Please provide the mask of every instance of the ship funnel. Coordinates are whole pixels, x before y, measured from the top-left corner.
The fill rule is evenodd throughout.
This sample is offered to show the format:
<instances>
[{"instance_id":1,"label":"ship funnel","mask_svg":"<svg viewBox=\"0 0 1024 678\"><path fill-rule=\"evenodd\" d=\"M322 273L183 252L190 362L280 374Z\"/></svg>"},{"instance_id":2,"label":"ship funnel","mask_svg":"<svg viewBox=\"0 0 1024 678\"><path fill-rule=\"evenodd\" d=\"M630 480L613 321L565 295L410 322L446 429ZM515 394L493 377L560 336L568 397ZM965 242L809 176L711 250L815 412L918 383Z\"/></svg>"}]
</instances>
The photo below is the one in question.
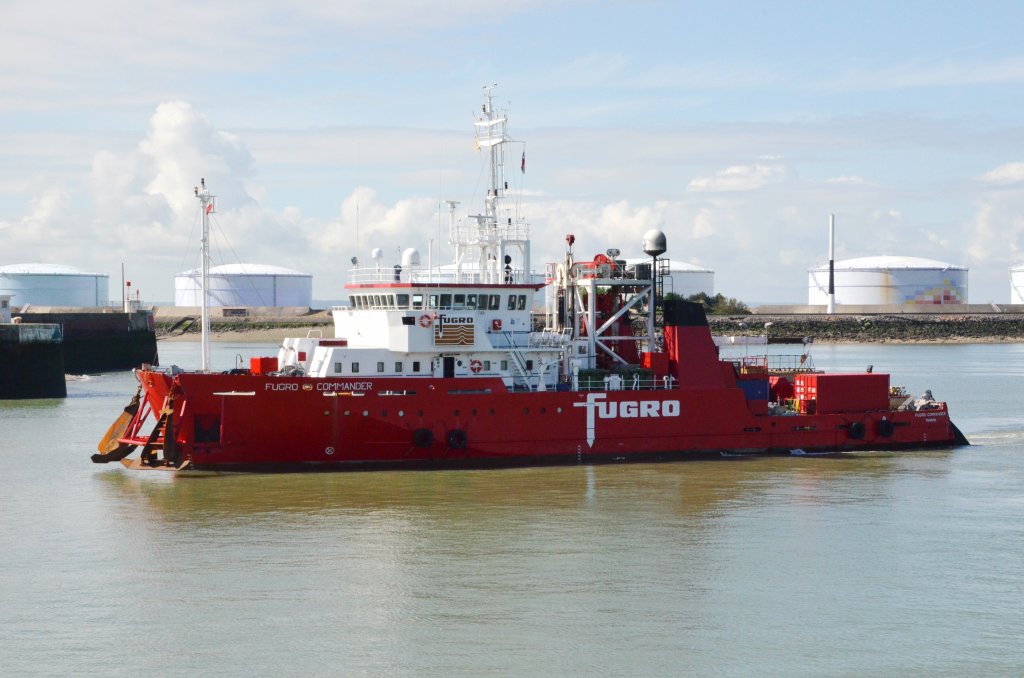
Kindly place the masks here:
<instances>
[{"instance_id":1,"label":"ship funnel","mask_svg":"<svg viewBox=\"0 0 1024 678\"><path fill-rule=\"evenodd\" d=\"M666 236L663 232L657 229L651 229L644 234L643 239L643 251L650 256L655 257L665 253L667 250Z\"/></svg>"}]
</instances>

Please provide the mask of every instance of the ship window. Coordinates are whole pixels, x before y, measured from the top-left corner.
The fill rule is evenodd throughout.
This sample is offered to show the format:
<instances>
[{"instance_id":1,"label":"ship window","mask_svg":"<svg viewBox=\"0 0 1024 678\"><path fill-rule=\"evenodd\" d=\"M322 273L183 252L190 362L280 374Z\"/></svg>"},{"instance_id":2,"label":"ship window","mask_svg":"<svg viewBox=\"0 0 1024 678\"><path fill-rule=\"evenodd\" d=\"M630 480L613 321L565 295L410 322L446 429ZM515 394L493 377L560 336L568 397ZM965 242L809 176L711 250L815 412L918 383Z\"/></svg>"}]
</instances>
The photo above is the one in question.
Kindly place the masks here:
<instances>
[{"instance_id":1,"label":"ship window","mask_svg":"<svg viewBox=\"0 0 1024 678\"><path fill-rule=\"evenodd\" d=\"M541 414L545 414L546 412L546 408L544 407L540 407L539 409L539 413Z\"/></svg>"},{"instance_id":2,"label":"ship window","mask_svg":"<svg viewBox=\"0 0 1024 678\"><path fill-rule=\"evenodd\" d=\"M423 303L424 299L422 294L412 294L413 309L420 309L423 307Z\"/></svg>"},{"instance_id":3,"label":"ship window","mask_svg":"<svg viewBox=\"0 0 1024 678\"><path fill-rule=\"evenodd\" d=\"M343 370L343 363L341 362L335 362L334 365L334 372L337 373L341 373Z\"/></svg>"},{"instance_id":4,"label":"ship window","mask_svg":"<svg viewBox=\"0 0 1024 678\"><path fill-rule=\"evenodd\" d=\"M395 307L395 296L390 294L385 296L385 306L391 308Z\"/></svg>"},{"instance_id":5,"label":"ship window","mask_svg":"<svg viewBox=\"0 0 1024 678\"><path fill-rule=\"evenodd\" d=\"M403 363L399 361L395 363L395 372L398 373L402 373L403 371Z\"/></svg>"},{"instance_id":6,"label":"ship window","mask_svg":"<svg viewBox=\"0 0 1024 678\"><path fill-rule=\"evenodd\" d=\"M412 365L412 371L415 372L420 372L420 362L418 361L414 361Z\"/></svg>"},{"instance_id":7,"label":"ship window","mask_svg":"<svg viewBox=\"0 0 1024 678\"><path fill-rule=\"evenodd\" d=\"M372 307L375 308L379 308L381 303L380 299L380 295L372 295Z\"/></svg>"},{"instance_id":8,"label":"ship window","mask_svg":"<svg viewBox=\"0 0 1024 678\"><path fill-rule=\"evenodd\" d=\"M437 308L438 295L432 293L429 297L429 308Z\"/></svg>"},{"instance_id":9,"label":"ship window","mask_svg":"<svg viewBox=\"0 0 1024 678\"><path fill-rule=\"evenodd\" d=\"M508 297L507 310L516 310L516 300L515 295L509 295Z\"/></svg>"},{"instance_id":10,"label":"ship window","mask_svg":"<svg viewBox=\"0 0 1024 678\"><path fill-rule=\"evenodd\" d=\"M466 294L455 294L453 308L456 309L464 309L466 305Z\"/></svg>"},{"instance_id":11,"label":"ship window","mask_svg":"<svg viewBox=\"0 0 1024 678\"><path fill-rule=\"evenodd\" d=\"M533 369L533 365L534 361L532 360L526 360L526 369L532 371Z\"/></svg>"},{"instance_id":12,"label":"ship window","mask_svg":"<svg viewBox=\"0 0 1024 678\"><path fill-rule=\"evenodd\" d=\"M517 302L517 310L525 310L526 306L526 295L518 295Z\"/></svg>"},{"instance_id":13,"label":"ship window","mask_svg":"<svg viewBox=\"0 0 1024 678\"><path fill-rule=\"evenodd\" d=\"M440 308L445 309L451 308L452 300L452 294L440 294Z\"/></svg>"},{"instance_id":14,"label":"ship window","mask_svg":"<svg viewBox=\"0 0 1024 678\"><path fill-rule=\"evenodd\" d=\"M489 360L484 360L483 363L483 368L484 370L489 372L491 369L491 361Z\"/></svg>"},{"instance_id":15,"label":"ship window","mask_svg":"<svg viewBox=\"0 0 1024 678\"><path fill-rule=\"evenodd\" d=\"M477 294L468 294L466 300L466 308L471 309L476 309L477 301Z\"/></svg>"},{"instance_id":16,"label":"ship window","mask_svg":"<svg viewBox=\"0 0 1024 678\"><path fill-rule=\"evenodd\" d=\"M351 367L351 371L353 374L359 372L359 363L357 362L353 362Z\"/></svg>"},{"instance_id":17,"label":"ship window","mask_svg":"<svg viewBox=\"0 0 1024 678\"><path fill-rule=\"evenodd\" d=\"M379 373L383 373L384 371L384 362L381 361L377 363L377 372Z\"/></svg>"},{"instance_id":18,"label":"ship window","mask_svg":"<svg viewBox=\"0 0 1024 678\"><path fill-rule=\"evenodd\" d=\"M471 411L471 415L475 417L476 415L477 417L477 411L476 409L472 409Z\"/></svg>"},{"instance_id":19,"label":"ship window","mask_svg":"<svg viewBox=\"0 0 1024 678\"><path fill-rule=\"evenodd\" d=\"M501 363L501 369L503 372L507 372L508 368L508 361L506 360L502 360Z\"/></svg>"},{"instance_id":20,"label":"ship window","mask_svg":"<svg viewBox=\"0 0 1024 678\"><path fill-rule=\"evenodd\" d=\"M453 415L454 417L458 417L459 415L459 410L454 410Z\"/></svg>"},{"instance_id":21,"label":"ship window","mask_svg":"<svg viewBox=\"0 0 1024 678\"><path fill-rule=\"evenodd\" d=\"M409 305L409 294L398 294L396 298L397 300L397 306L401 308L407 308Z\"/></svg>"}]
</instances>

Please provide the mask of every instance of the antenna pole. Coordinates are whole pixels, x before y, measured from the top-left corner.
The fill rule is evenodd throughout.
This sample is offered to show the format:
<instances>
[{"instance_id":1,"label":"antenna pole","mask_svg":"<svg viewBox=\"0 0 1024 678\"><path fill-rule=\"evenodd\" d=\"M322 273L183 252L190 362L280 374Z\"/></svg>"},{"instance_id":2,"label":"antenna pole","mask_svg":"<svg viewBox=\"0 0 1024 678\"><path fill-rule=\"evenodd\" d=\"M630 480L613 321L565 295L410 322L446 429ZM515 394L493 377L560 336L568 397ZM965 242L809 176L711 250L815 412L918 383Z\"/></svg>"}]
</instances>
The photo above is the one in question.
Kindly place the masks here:
<instances>
[{"instance_id":1,"label":"antenna pole","mask_svg":"<svg viewBox=\"0 0 1024 678\"><path fill-rule=\"evenodd\" d=\"M201 370L205 372L209 371L210 361L209 335L210 331L209 304L209 270L210 266L209 245L209 215L214 212L215 207L214 198L209 192L205 185L205 178L195 190L195 195L200 200L202 214L201 269L201 286L202 290L201 305Z\"/></svg>"}]
</instances>

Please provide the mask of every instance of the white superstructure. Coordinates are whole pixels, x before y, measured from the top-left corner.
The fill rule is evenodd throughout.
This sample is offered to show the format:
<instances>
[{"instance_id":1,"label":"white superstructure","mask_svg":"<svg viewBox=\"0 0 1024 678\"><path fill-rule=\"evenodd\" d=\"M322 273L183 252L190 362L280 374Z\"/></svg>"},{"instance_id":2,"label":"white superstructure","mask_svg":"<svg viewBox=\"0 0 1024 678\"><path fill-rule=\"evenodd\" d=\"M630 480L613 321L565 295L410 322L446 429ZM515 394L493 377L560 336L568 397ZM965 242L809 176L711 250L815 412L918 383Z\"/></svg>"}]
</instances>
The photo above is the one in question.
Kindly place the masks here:
<instances>
[{"instance_id":1,"label":"white superstructure","mask_svg":"<svg viewBox=\"0 0 1024 678\"><path fill-rule=\"evenodd\" d=\"M0 295L11 295L10 305L21 308L25 305L68 307L104 307L110 304L108 275L84 271L70 266L38 263L26 263L0 267Z\"/></svg>"},{"instance_id":2,"label":"white superstructure","mask_svg":"<svg viewBox=\"0 0 1024 678\"><path fill-rule=\"evenodd\" d=\"M883 255L850 259L835 262L835 304L840 305L910 305L968 304L968 271L965 267L925 258ZM808 305L827 305L829 301L828 288L828 264L812 267L808 272Z\"/></svg>"},{"instance_id":3,"label":"white superstructure","mask_svg":"<svg viewBox=\"0 0 1024 678\"><path fill-rule=\"evenodd\" d=\"M210 307L309 307L312 303L312 275L282 267L247 263L214 266L210 268ZM201 270L195 269L178 274L175 278L175 306L201 306Z\"/></svg>"}]
</instances>

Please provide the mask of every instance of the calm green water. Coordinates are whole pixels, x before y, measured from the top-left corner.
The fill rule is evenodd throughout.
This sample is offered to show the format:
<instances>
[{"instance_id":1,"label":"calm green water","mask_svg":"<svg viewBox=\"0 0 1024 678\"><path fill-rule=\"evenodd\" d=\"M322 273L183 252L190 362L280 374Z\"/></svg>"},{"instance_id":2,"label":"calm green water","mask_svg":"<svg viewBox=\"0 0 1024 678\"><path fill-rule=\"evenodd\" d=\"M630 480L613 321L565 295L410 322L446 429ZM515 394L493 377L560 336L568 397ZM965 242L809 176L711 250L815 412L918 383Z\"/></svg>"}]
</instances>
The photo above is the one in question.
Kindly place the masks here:
<instances>
[{"instance_id":1,"label":"calm green water","mask_svg":"<svg viewBox=\"0 0 1024 678\"><path fill-rule=\"evenodd\" d=\"M91 464L95 443L134 390L128 374L104 375L70 383L68 400L0 403L0 672L4 675L490 675L939 676L1024 675L1024 344L953 346L817 346L814 361L826 370L863 369L869 362L915 392L928 388L952 402L954 419L976 445L962 450L828 459L787 458L485 471L226 476L178 479ZM262 346L215 345L216 367L269 351ZM161 344L162 362L195 365L195 344Z\"/></svg>"}]
</instances>

